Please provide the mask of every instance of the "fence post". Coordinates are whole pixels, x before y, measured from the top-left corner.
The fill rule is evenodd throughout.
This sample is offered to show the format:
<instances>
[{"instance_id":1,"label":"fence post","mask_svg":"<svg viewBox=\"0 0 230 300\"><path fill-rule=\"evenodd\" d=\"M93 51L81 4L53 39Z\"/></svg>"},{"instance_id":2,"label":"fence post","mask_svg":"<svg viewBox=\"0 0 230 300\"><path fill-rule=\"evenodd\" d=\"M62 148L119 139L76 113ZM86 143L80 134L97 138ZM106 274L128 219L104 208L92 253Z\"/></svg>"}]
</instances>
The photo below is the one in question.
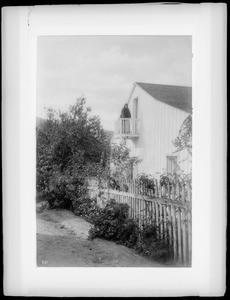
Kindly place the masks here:
<instances>
[{"instance_id":1,"label":"fence post","mask_svg":"<svg viewBox=\"0 0 230 300\"><path fill-rule=\"evenodd\" d=\"M168 224L169 240L169 244L171 247L172 243L172 223L171 208L173 206L169 205L168 208Z\"/></svg>"},{"instance_id":2,"label":"fence post","mask_svg":"<svg viewBox=\"0 0 230 300\"><path fill-rule=\"evenodd\" d=\"M167 241L167 236L168 238L167 229L167 206L165 205L163 205L163 213L164 227L164 237L166 243Z\"/></svg>"},{"instance_id":3,"label":"fence post","mask_svg":"<svg viewBox=\"0 0 230 300\"><path fill-rule=\"evenodd\" d=\"M174 202L175 198L175 190L174 181L172 184L172 195L171 200L173 200Z\"/></svg>"},{"instance_id":4,"label":"fence post","mask_svg":"<svg viewBox=\"0 0 230 300\"><path fill-rule=\"evenodd\" d=\"M160 182L159 183L159 198L162 198L162 186Z\"/></svg>"},{"instance_id":5,"label":"fence post","mask_svg":"<svg viewBox=\"0 0 230 300\"><path fill-rule=\"evenodd\" d=\"M110 189L109 186L109 182L101 182L101 186L98 185L96 181L89 180L89 193L92 198L102 187L105 196L108 200L112 197L119 203L127 203L129 207L129 216L134 219L138 219L139 228L141 229L143 224L155 224L157 228L157 237L163 239L165 242L169 240L169 247L173 249L174 259L184 263L190 263L191 261L192 240L191 203L191 186L189 182L173 182L171 187L168 182L167 185L161 186L159 182L155 179L155 191L148 189L146 185L138 185L138 180L133 180L127 183L128 185L128 193ZM177 201L173 201L180 195L181 204ZM140 197L143 193L147 195L148 198L144 197Z\"/></svg>"},{"instance_id":6,"label":"fence post","mask_svg":"<svg viewBox=\"0 0 230 300\"><path fill-rule=\"evenodd\" d=\"M168 180L167 186L167 190L165 194L165 197L170 200L170 184ZM166 195L167 195L167 196L166 197Z\"/></svg>"},{"instance_id":7,"label":"fence post","mask_svg":"<svg viewBox=\"0 0 230 300\"><path fill-rule=\"evenodd\" d=\"M173 236L173 246L174 260L178 259L177 258L177 242L176 227L176 216L175 209L172 205L171 207L172 219Z\"/></svg>"},{"instance_id":8,"label":"fence post","mask_svg":"<svg viewBox=\"0 0 230 300\"><path fill-rule=\"evenodd\" d=\"M179 207L178 209L178 213L177 211L178 219L177 217L178 221L177 219L178 227L178 258L179 262L182 262L182 252L181 237L181 212Z\"/></svg>"},{"instance_id":9,"label":"fence post","mask_svg":"<svg viewBox=\"0 0 230 300\"><path fill-rule=\"evenodd\" d=\"M156 178L155 183L155 197L158 198L158 182Z\"/></svg>"},{"instance_id":10,"label":"fence post","mask_svg":"<svg viewBox=\"0 0 230 300\"><path fill-rule=\"evenodd\" d=\"M192 234L191 229L192 231L191 220L191 213L189 210L188 215L188 262L191 263L191 259L192 243Z\"/></svg>"},{"instance_id":11,"label":"fence post","mask_svg":"<svg viewBox=\"0 0 230 300\"><path fill-rule=\"evenodd\" d=\"M186 215L184 207L182 210L182 236L183 252L183 263L186 263L187 261L187 250L186 235Z\"/></svg>"}]
</instances>

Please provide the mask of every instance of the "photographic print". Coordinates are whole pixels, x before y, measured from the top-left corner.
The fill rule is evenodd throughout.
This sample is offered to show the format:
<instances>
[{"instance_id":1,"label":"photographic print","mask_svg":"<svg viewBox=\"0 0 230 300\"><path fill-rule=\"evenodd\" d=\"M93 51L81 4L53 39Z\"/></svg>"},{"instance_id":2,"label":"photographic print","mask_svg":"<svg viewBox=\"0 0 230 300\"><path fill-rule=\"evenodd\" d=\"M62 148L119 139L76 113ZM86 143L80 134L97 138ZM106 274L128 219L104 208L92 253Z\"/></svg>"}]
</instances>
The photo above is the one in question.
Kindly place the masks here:
<instances>
[{"instance_id":1,"label":"photographic print","mask_svg":"<svg viewBox=\"0 0 230 300\"><path fill-rule=\"evenodd\" d=\"M188 35L128 35L124 36L108 35L84 35L66 36L39 36L37 46L36 119L36 206L37 228L37 267L44 267L181 267L192 267L192 37Z\"/></svg>"}]
</instances>

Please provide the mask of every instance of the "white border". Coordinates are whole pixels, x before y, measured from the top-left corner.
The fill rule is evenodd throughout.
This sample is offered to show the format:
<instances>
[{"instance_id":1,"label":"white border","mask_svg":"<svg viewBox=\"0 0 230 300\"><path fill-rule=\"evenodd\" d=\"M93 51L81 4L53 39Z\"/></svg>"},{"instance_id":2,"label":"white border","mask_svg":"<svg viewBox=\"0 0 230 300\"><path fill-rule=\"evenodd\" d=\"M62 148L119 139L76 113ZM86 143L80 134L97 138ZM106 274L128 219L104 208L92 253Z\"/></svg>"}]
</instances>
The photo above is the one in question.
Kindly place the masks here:
<instances>
[{"instance_id":1,"label":"white border","mask_svg":"<svg viewBox=\"0 0 230 300\"><path fill-rule=\"evenodd\" d=\"M3 208L4 218L4 289L5 295L42 296L170 296L193 295L223 295L225 288L225 236L226 216L225 203L226 116L225 112L226 88L226 6L222 4L178 5L159 5L144 4L140 5L111 5L16 7L3 9L3 43L4 78L3 85L3 116L4 198ZM167 268L36 268L36 245L35 232L36 228L35 207L35 148L36 92L36 41L38 35L68 35L192 35L193 43L193 130L193 256L192 268Z\"/></svg>"}]
</instances>

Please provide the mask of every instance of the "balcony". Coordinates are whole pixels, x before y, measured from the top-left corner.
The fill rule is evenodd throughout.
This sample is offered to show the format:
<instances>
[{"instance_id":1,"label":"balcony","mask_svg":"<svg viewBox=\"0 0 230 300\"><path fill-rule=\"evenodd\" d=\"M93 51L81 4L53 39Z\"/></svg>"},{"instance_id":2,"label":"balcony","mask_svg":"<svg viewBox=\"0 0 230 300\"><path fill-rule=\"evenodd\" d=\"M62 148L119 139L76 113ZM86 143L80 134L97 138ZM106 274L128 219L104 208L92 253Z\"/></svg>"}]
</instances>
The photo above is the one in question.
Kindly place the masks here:
<instances>
[{"instance_id":1,"label":"balcony","mask_svg":"<svg viewBox=\"0 0 230 300\"><path fill-rule=\"evenodd\" d=\"M124 118L119 118L115 123L115 136L118 137L136 138L139 137L139 121L138 119Z\"/></svg>"}]
</instances>

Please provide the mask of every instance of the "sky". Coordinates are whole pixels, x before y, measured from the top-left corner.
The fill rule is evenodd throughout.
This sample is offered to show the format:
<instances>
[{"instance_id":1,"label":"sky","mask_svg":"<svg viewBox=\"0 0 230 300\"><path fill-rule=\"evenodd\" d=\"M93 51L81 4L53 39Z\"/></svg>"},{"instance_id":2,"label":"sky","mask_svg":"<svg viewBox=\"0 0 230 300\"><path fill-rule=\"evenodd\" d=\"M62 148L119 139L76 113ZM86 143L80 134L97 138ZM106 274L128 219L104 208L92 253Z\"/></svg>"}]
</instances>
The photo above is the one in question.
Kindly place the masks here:
<instances>
[{"instance_id":1,"label":"sky","mask_svg":"<svg viewBox=\"0 0 230 300\"><path fill-rule=\"evenodd\" d=\"M114 124L120 114L122 108L129 96L134 82L139 82L176 85L191 86L192 66L192 41L190 36L41 36L38 38L37 65L37 111L36 113L38 117L45 117L45 112L44 107L51 107L58 110L66 111L70 105L74 105L76 99L82 96L86 98L87 103L92 109L92 115L96 115L100 117L102 125L106 130L114 130Z\"/></svg>"}]
</instances>

